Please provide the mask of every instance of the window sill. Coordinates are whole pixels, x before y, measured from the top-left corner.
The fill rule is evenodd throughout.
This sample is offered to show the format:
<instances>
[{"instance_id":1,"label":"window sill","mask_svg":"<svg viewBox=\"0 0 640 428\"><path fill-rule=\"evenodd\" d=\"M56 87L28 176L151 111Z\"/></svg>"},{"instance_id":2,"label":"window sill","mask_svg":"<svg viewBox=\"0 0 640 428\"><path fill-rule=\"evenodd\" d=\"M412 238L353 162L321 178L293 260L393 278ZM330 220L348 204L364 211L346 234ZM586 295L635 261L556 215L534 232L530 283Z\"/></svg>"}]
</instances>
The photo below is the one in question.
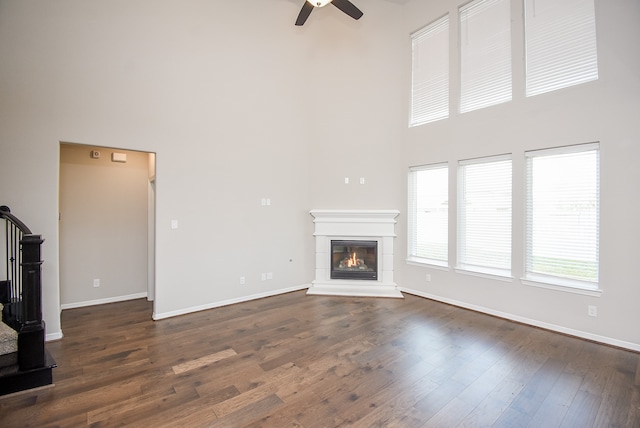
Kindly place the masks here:
<instances>
[{"instance_id":1,"label":"window sill","mask_svg":"<svg viewBox=\"0 0 640 428\"><path fill-rule=\"evenodd\" d=\"M603 292L601 289L597 288L590 289L590 288L581 287L574 282L569 280L565 281L559 278L553 282L549 279L542 279L538 280L531 278L521 278L521 283L524 285L541 288L558 291L596 297L600 297Z\"/></svg>"},{"instance_id":2,"label":"window sill","mask_svg":"<svg viewBox=\"0 0 640 428\"><path fill-rule=\"evenodd\" d=\"M411 258L406 259L406 264L410 265L433 268L446 271L450 271L449 270L448 262L444 261L440 261L431 259Z\"/></svg>"},{"instance_id":3,"label":"window sill","mask_svg":"<svg viewBox=\"0 0 640 428\"><path fill-rule=\"evenodd\" d=\"M513 278L509 272L502 271L497 269L493 270L493 269L472 270L468 268L462 267L458 267L454 269L456 273L474 276L489 279L501 281L506 282L513 282Z\"/></svg>"}]
</instances>

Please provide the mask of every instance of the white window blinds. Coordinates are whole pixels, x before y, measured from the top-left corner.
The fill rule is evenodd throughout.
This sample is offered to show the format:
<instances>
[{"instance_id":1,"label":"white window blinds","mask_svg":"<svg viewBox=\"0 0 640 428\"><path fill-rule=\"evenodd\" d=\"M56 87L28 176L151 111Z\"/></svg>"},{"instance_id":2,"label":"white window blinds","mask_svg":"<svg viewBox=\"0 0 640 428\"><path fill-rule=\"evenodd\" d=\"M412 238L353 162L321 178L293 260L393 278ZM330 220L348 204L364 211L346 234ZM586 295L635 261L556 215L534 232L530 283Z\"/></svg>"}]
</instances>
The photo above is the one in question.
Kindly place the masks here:
<instances>
[{"instance_id":1,"label":"white window blinds","mask_svg":"<svg viewBox=\"0 0 640 428\"><path fill-rule=\"evenodd\" d=\"M458 268L466 270L505 276L511 276L512 197L512 164L510 155L492 157L459 162L458 195Z\"/></svg>"},{"instance_id":2,"label":"white window blinds","mask_svg":"<svg viewBox=\"0 0 640 428\"><path fill-rule=\"evenodd\" d=\"M527 152L526 157L527 182L526 229L526 279L542 282L588 289L597 289L599 265L599 144L590 144Z\"/></svg>"},{"instance_id":3,"label":"white window blinds","mask_svg":"<svg viewBox=\"0 0 640 428\"><path fill-rule=\"evenodd\" d=\"M512 82L511 51L510 4L509 0L475 0L459 9L461 45L461 82L460 113L466 112L511 100L512 94Z\"/></svg>"},{"instance_id":4,"label":"white window blinds","mask_svg":"<svg viewBox=\"0 0 640 428\"><path fill-rule=\"evenodd\" d=\"M410 122L410 127L449 117L449 19L447 15L418 31L412 34L412 92Z\"/></svg>"},{"instance_id":5,"label":"white window blinds","mask_svg":"<svg viewBox=\"0 0 640 428\"><path fill-rule=\"evenodd\" d=\"M408 253L410 261L428 263L446 266L448 258L448 167L446 163L411 168L409 172L409 205L408 209L409 221L408 240L409 244Z\"/></svg>"},{"instance_id":6,"label":"white window blinds","mask_svg":"<svg viewBox=\"0 0 640 428\"><path fill-rule=\"evenodd\" d=\"M598 79L598 67L594 0L525 0L526 85L526 95L531 96Z\"/></svg>"}]
</instances>

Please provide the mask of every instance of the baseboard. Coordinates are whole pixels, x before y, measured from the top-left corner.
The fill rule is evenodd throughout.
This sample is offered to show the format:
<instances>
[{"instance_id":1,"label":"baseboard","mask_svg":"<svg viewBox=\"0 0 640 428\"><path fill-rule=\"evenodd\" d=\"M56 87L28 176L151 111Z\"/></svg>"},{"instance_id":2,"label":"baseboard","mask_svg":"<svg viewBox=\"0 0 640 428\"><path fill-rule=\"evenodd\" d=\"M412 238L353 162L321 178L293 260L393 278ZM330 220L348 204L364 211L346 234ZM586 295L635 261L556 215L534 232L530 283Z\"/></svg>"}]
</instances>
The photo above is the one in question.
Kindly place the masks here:
<instances>
[{"instance_id":1,"label":"baseboard","mask_svg":"<svg viewBox=\"0 0 640 428\"><path fill-rule=\"evenodd\" d=\"M120 302L129 300L133 300L147 297L147 292L143 292L129 295L119 296L89 301L61 304L61 310L68 309L99 305L110 303Z\"/></svg>"},{"instance_id":2,"label":"baseboard","mask_svg":"<svg viewBox=\"0 0 640 428\"><path fill-rule=\"evenodd\" d=\"M59 340L63 338L63 334L62 331L58 331L60 332L50 333L46 334L45 336L45 340L46 342L51 341Z\"/></svg>"},{"instance_id":3,"label":"baseboard","mask_svg":"<svg viewBox=\"0 0 640 428\"><path fill-rule=\"evenodd\" d=\"M187 314L215 308L262 298L275 296L280 294L284 294L309 288L310 284L301 285L283 289L275 290L263 293L255 294L227 300L183 309L161 313L154 313L152 317L155 320L159 320Z\"/></svg>"},{"instance_id":4,"label":"baseboard","mask_svg":"<svg viewBox=\"0 0 640 428\"><path fill-rule=\"evenodd\" d=\"M519 316L455 300L403 287L399 287L400 290L407 293L459 307L494 316L560 333L604 344L626 349L640 353L640 344L637 344L616 339L569 328Z\"/></svg>"}]
</instances>

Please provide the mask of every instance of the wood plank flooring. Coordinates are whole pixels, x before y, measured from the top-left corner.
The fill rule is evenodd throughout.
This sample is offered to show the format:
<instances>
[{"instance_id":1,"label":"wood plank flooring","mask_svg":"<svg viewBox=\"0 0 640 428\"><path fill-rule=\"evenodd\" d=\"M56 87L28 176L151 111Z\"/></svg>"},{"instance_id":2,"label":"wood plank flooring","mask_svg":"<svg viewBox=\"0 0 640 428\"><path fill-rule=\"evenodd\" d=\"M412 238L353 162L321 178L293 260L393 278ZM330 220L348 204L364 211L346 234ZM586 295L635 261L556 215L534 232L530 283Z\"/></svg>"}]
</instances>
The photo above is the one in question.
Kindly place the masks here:
<instances>
[{"instance_id":1,"label":"wood plank flooring","mask_svg":"<svg viewBox=\"0 0 640 428\"><path fill-rule=\"evenodd\" d=\"M46 344L59 366L54 371L54 387L0 399L0 427L82 426L199 427L575 427L640 427L640 360L638 354L538 329L413 296L402 299L355 298L307 296L301 291L153 322L150 303L140 300L67 310L62 313L63 340Z\"/></svg>"}]
</instances>

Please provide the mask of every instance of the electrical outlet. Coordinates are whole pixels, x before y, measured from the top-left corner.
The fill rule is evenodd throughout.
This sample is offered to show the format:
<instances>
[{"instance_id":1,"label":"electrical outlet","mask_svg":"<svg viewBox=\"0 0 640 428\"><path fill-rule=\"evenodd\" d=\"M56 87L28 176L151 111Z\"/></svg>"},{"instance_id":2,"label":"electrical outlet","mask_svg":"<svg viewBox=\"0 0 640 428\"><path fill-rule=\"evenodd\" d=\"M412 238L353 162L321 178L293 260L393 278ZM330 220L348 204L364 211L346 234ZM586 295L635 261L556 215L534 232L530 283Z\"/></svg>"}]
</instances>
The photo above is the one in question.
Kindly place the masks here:
<instances>
[{"instance_id":1,"label":"electrical outlet","mask_svg":"<svg viewBox=\"0 0 640 428\"><path fill-rule=\"evenodd\" d=\"M267 280L272 280L273 278L273 274L272 272L268 272L266 275Z\"/></svg>"},{"instance_id":2,"label":"electrical outlet","mask_svg":"<svg viewBox=\"0 0 640 428\"><path fill-rule=\"evenodd\" d=\"M98 288L96 287L100 287L100 279L94 279L93 282L93 287Z\"/></svg>"},{"instance_id":3,"label":"electrical outlet","mask_svg":"<svg viewBox=\"0 0 640 428\"><path fill-rule=\"evenodd\" d=\"M588 308L588 315L592 317L597 317L597 306L591 305L589 305Z\"/></svg>"},{"instance_id":4,"label":"electrical outlet","mask_svg":"<svg viewBox=\"0 0 640 428\"><path fill-rule=\"evenodd\" d=\"M431 280L431 274L426 274L426 277L425 278L427 282L430 282Z\"/></svg>"},{"instance_id":5,"label":"electrical outlet","mask_svg":"<svg viewBox=\"0 0 640 428\"><path fill-rule=\"evenodd\" d=\"M240 285L241 284L245 284L246 282L245 277L243 276L241 276L239 280Z\"/></svg>"},{"instance_id":6,"label":"electrical outlet","mask_svg":"<svg viewBox=\"0 0 640 428\"><path fill-rule=\"evenodd\" d=\"M261 280L264 281L267 279L267 274L265 273L261 273Z\"/></svg>"}]
</instances>

